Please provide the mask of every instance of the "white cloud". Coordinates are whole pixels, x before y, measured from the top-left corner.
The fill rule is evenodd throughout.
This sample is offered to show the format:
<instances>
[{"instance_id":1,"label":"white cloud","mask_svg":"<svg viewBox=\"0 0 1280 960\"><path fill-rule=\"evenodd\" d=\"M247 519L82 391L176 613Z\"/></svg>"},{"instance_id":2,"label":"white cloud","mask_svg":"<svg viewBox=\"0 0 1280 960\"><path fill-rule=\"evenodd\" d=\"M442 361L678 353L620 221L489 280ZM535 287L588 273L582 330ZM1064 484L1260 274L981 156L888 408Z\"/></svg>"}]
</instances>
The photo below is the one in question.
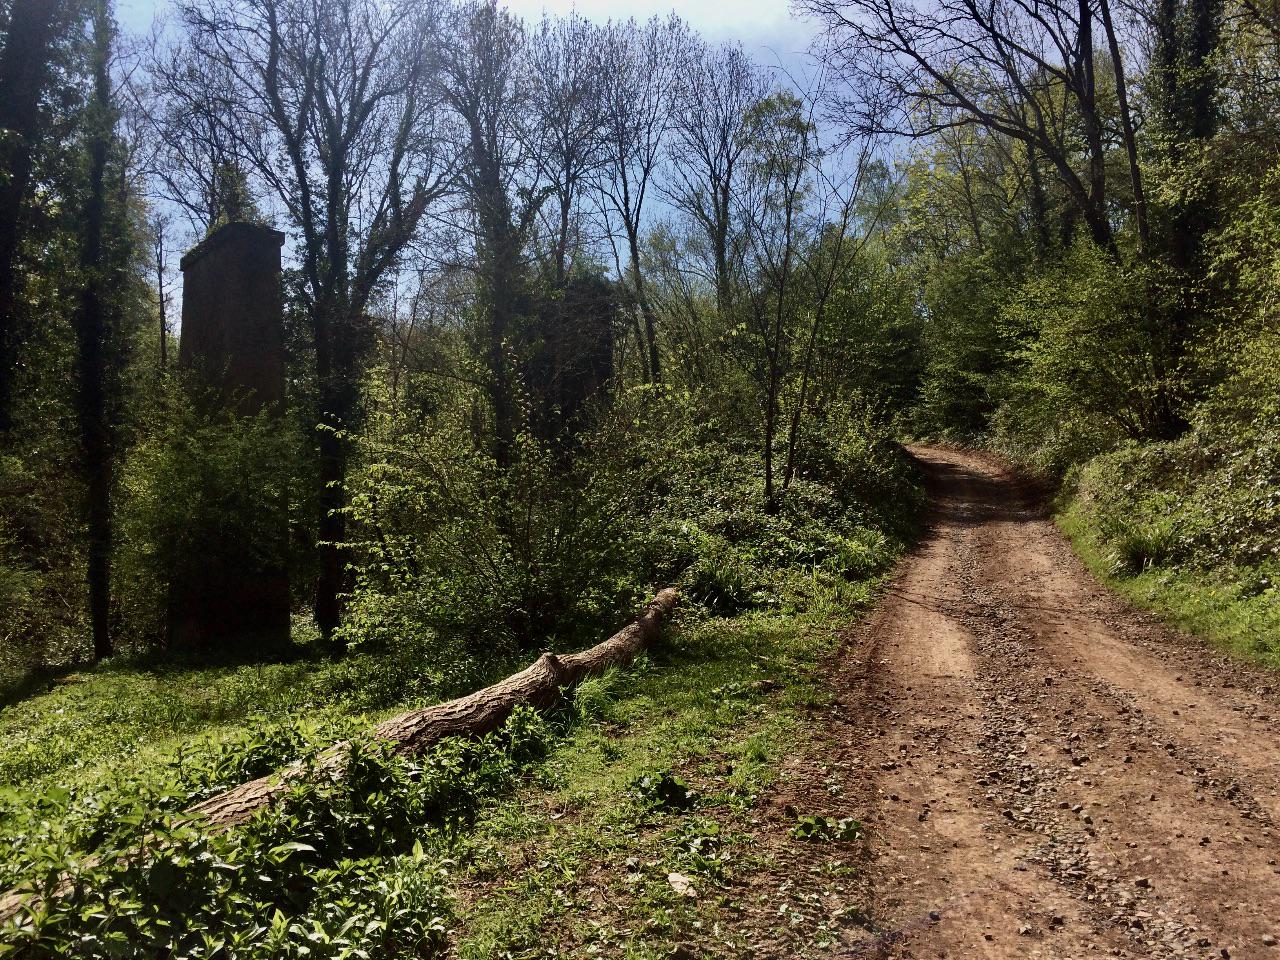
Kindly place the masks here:
<instances>
[{"instance_id":1,"label":"white cloud","mask_svg":"<svg viewBox=\"0 0 1280 960\"><path fill-rule=\"evenodd\" d=\"M707 39L715 41L738 41L760 62L770 65L780 62L793 63L797 54L804 50L813 34L812 26L790 15L788 0L635 0L505 0L507 7L526 20L538 20L544 11L558 16L574 11L594 21L634 17L642 20L654 15L664 16L674 11ZM155 13L164 13L169 4L165 0L117 0L119 21L127 30L146 32Z\"/></svg>"},{"instance_id":2,"label":"white cloud","mask_svg":"<svg viewBox=\"0 0 1280 960\"><path fill-rule=\"evenodd\" d=\"M769 50L785 56L805 49L813 32L811 26L791 15L786 0L634 0L506 0L506 5L515 13L528 20L539 19L544 11L559 16L574 11L595 22L632 17L642 20L654 15L665 16L674 12L709 40L738 40L761 60L770 61Z\"/></svg>"}]
</instances>

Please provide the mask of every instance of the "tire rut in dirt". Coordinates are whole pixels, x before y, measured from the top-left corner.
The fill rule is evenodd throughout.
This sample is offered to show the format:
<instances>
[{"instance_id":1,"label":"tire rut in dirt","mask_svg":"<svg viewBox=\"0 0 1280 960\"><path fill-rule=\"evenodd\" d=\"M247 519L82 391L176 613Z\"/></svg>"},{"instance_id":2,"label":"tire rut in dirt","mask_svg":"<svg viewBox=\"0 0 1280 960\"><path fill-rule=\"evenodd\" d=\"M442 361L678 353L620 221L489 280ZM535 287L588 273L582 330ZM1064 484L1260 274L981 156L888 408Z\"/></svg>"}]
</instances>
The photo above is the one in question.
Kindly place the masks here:
<instances>
[{"instance_id":1,"label":"tire rut in dirt","mask_svg":"<svg viewBox=\"0 0 1280 960\"><path fill-rule=\"evenodd\" d=\"M921 451L937 505L932 536L902 572L872 622L859 733L848 752L872 774L862 793L869 813L872 938L860 948L863 956L1075 957L1098 955L1166 957L1280 956L1265 945L1280 914L1272 794L1257 785L1280 759L1269 730L1268 678L1248 674L1230 713L1236 736L1220 740L1170 705L1184 670L1211 689L1236 689L1216 657L1198 656L1186 641L1153 634L1151 622L1108 595L1078 566L1067 568L1036 507L1010 478L976 457L941 451ZM1168 648L1177 659L1172 667L1155 658L1149 675L1132 682L1134 657L1158 658ZM1083 620L1064 641L1061 621ZM1209 703L1195 721L1225 713Z\"/></svg>"}]
</instances>

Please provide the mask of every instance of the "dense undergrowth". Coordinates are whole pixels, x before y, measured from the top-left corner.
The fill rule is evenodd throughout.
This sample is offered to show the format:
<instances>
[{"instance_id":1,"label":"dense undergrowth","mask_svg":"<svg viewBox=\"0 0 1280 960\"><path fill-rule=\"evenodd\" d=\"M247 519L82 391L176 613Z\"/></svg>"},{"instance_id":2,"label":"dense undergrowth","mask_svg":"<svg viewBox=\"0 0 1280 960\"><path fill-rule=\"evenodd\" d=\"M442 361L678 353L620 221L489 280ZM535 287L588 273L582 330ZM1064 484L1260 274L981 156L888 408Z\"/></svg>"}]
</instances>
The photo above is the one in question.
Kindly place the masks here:
<instances>
[{"instance_id":1,"label":"dense undergrowth","mask_svg":"<svg viewBox=\"0 0 1280 960\"><path fill-rule=\"evenodd\" d=\"M1057 488L1057 519L1091 568L1129 598L1235 655L1280 667L1280 414L1280 353L1274 333L1261 332L1216 361L1231 373L1196 408L1188 429L1175 439L1138 442L1092 436L1092 447L1070 451L1062 445L1086 435L1068 423L1052 435L1008 429L1008 417L982 442L1040 475Z\"/></svg>"},{"instance_id":2,"label":"dense undergrowth","mask_svg":"<svg viewBox=\"0 0 1280 960\"><path fill-rule=\"evenodd\" d=\"M1175 441L1127 445L1091 460L1067 478L1061 522L1091 564L1131 597L1158 610L1178 624L1213 639L1234 653L1280 667L1280 404L1280 355L1274 335L1261 337L1238 357L1235 375L1200 409L1191 430Z\"/></svg>"},{"instance_id":3,"label":"dense undergrowth","mask_svg":"<svg viewBox=\"0 0 1280 960\"><path fill-rule=\"evenodd\" d=\"M709 742L748 737L759 722L781 731L791 714L732 716L726 710L761 671L800 670L818 649L793 640L804 617L846 618L902 548L920 501L908 463L884 431L852 408L815 429L792 488L773 510L761 500L757 460L706 417L689 414L697 398L644 393L643 402L620 406L626 427L607 426L586 441L600 446L576 461L596 465L556 495L545 481L556 465L530 456L493 501L521 504L528 524L517 531L478 501L491 477L451 464L444 490L431 457L452 456L447 436L427 438L389 428L356 482L352 511L369 536L353 547L359 573L344 658L305 645L288 662L203 664L156 657L118 659L61 679L3 711L0 884L52 891L69 876L72 885L4 931L0 950L21 956L317 957L420 956L434 951L458 920L452 895L461 854L483 861L468 838L473 820L509 791L556 775L536 762L546 752L575 757L585 741L600 746L594 776L629 810L627 782L646 764L656 776ZM527 657L519 641L539 624L545 643L563 650L596 640L626 618L635 601L667 582L681 587L686 602L671 654L660 652L649 667L587 685L569 709L548 719L521 713L500 733L477 743L448 743L424 758L404 759L359 736L378 715L476 687ZM343 778L305 780L282 804L232 831L209 833L180 813L190 802L293 761L306 764L326 745L349 735L357 747ZM620 726L636 725L637 753L616 752L595 742L620 683L633 699ZM569 594L592 570L598 575L582 601L556 620L530 600ZM496 551L481 570L458 563L460 542ZM754 747L758 780L777 751L769 733Z\"/></svg>"}]
</instances>

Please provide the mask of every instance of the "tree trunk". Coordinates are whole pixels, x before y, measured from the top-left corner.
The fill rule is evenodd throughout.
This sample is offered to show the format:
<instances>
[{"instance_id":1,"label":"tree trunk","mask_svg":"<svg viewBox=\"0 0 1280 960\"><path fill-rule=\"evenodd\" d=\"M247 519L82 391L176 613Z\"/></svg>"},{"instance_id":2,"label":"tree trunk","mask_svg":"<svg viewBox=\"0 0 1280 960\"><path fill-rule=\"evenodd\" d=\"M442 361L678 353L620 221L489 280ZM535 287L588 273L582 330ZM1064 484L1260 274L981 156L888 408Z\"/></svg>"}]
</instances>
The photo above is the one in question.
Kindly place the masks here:
<instances>
[{"instance_id":1,"label":"tree trunk","mask_svg":"<svg viewBox=\"0 0 1280 960\"><path fill-rule=\"evenodd\" d=\"M491 392L494 415L494 461L500 469L507 470L514 462L518 414L511 368L508 356L509 337L513 326L510 307L511 298L514 294L514 285L507 280L505 267L498 264L490 309L489 343L488 347L491 384Z\"/></svg>"},{"instance_id":2,"label":"tree trunk","mask_svg":"<svg viewBox=\"0 0 1280 960\"><path fill-rule=\"evenodd\" d=\"M806 347L799 393L788 430L787 449L783 482L784 491L789 489L795 474L795 457L798 444L800 424L806 404L816 341L824 315L823 304L814 310L814 317Z\"/></svg>"},{"instance_id":3,"label":"tree trunk","mask_svg":"<svg viewBox=\"0 0 1280 960\"><path fill-rule=\"evenodd\" d=\"M82 464L86 485L86 515L88 539L87 575L94 660L99 660L113 653L109 627L112 520L111 506L112 466L110 427L107 414L108 353L111 330L105 278L104 227L106 212L106 168L111 128L110 81L107 70L111 43L109 15L101 4L94 10L94 94L90 106L92 130L89 147L89 191L85 204L80 257L84 285L74 323L77 343L77 415L81 432Z\"/></svg>"},{"instance_id":4,"label":"tree trunk","mask_svg":"<svg viewBox=\"0 0 1280 960\"><path fill-rule=\"evenodd\" d=\"M349 586L345 561L342 552L346 537L347 475L350 441L339 433L353 428L358 412L358 356L361 346L358 340L357 319L362 313L362 305L347 302L343 301L317 308L316 323L317 378L320 385L318 416L319 494L318 538L319 546L314 612L316 622L325 640L331 639L340 622L343 608L343 597ZM336 287L346 286L346 277L333 281Z\"/></svg>"},{"instance_id":5,"label":"tree trunk","mask_svg":"<svg viewBox=\"0 0 1280 960\"><path fill-rule=\"evenodd\" d=\"M1136 137L1127 95L1127 85L1123 60L1114 28L1108 0L1099 0L1099 6L1115 75L1117 98L1134 199L1134 212L1140 252L1146 252L1149 240L1149 232L1146 201L1136 143Z\"/></svg>"},{"instance_id":6,"label":"tree trunk","mask_svg":"<svg viewBox=\"0 0 1280 960\"><path fill-rule=\"evenodd\" d=\"M52 46L63 10L62 0L14 0L10 10L8 27L0 62L0 437L8 433L12 426L12 390L19 334L16 328L17 260L21 245L24 209L31 185L34 143L39 132L39 103L48 80Z\"/></svg>"},{"instance_id":7,"label":"tree trunk","mask_svg":"<svg viewBox=\"0 0 1280 960\"><path fill-rule=\"evenodd\" d=\"M449 702L410 711L380 723L373 734L395 745L396 753L419 755L450 736L477 737L499 729L517 707L526 705L543 710L563 700L565 693L583 680L629 663L654 644L678 601L677 591L666 587L649 603L638 619L599 644L581 653L559 656L547 652L526 669L482 690ZM290 785L312 769L300 764L241 785L189 808L188 812L202 818L210 829L225 829L244 822L255 813L288 794ZM9 922L21 912L39 908L42 898L22 890L13 890L0 899L0 925ZM346 743L339 743L321 755L319 770L340 775L346 756ZM55 889L54 896L60 896L72 889L72 882L65 878Z\"/></svg>"},{"instance_id":8,"label":"tree trunk","mask_svg":"<svg viewBox=\"0 0 1280 960\"><path fill-rule=\"evenodd\" d=\"M1030 182L1030 201L1032 216L1036 231L1036 251L1038 259L1043 259L1048 253L1051 243L1051 238L1045 189L1040 172L1036 147L1027 143L1027 159Z\"/></svg>"},{"instance_id":9,"label":"tree trunk","mask_svg":"<svg viewBox=\"0 0 1280 960\"><path fill-rule=\"evenodd\" d=\"M626 665L652 645L679 599L676 590L669 588L660 591L637 620L601 643L581 653L559 656L547 652L525 669L477 692L448 702L411 711L382 722L374 730L375 736L395 744L396 753L421 754L446 738L455 736L478 737L498 729L519 705L545 709L563 700L564 692L589 677L601 674L610 667ZM201 815L211 826L230 826L243 821L288 791L290 781L302 774L305 768L297 767L247 783L190 808L189 812ZM345 757L345 744L339 744L323 754L322 768L339 771Z\"/></svg>"},{"instance_id":10,"label":"tree trunk","mask_svg":"<svg viewBox=\"0 0 1280 960\"><path fill-rule=\"evenodd\" d=\"M159 329L159 368L163 371L168 367L168 334L167 297L165 289L165 268L166 264L163 229L162 225L156 224L155 256L157 291L157 306Z\"/></svg>"},{"instance_id":11,"label":"tree trunk","mask_svg":"<svg viewBox=\"0 0 1280 960\"><path fill-rule=\"evenodd\" d=\"M342 610L341 598L345 591L345 564L340 550L346 535L345 492L346 470L346 443L332 428L344 427L339 417L333 415L330 407L330 415L322 417L318 435L320 488L317 536L318 544L318 566L314 605L314 618L323 638L327 641L331 639L340 622Z\"/></svg>"},{"instance_id":12,"label":"tree trunk","mask_svg":"<svg viewBox=\"0 0 1280 960\"><path fill-rule=\"evenodd\" d=\"M638 233L636 228L628 223L628 237L634 288L644 325L643 329L648 361L648 370L650 382L656 384L661 382L661 368L656 336L656 325L653 311L644 289L641 269Z\"/></svg>"},{"instance_id":13,"label":"tree trunk","mask_svg":"<svg viewBox=\"0 0 1280 960\"><path fill-rule=\"evenodd\" d=\"M1115 253L1115 242L1106 208L1105 154L1102 123L1097 110L1097 94L1094 61L1092 8L1089 0L1079 0L1079 30L1077 55L1079 71L1081 117L1088 153L1088 195L1085 213L1094 243L1110 252Z\"/></svg>"}]
</instances>

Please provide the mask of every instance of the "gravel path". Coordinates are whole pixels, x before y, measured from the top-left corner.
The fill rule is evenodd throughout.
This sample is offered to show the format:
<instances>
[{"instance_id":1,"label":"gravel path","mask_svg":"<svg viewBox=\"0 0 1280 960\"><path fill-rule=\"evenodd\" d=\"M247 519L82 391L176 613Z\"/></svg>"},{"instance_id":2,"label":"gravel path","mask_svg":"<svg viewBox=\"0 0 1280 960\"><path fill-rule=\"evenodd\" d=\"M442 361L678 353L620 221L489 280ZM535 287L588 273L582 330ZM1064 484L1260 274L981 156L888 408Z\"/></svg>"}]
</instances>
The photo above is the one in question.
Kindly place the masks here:
<instances>
[{"instance_id":1,"label":"gravel path","mask_svg":"<svg viewBox=\"0 0 1280 960\"><path fill-rule=\"evenodd\" d=\"M913 450L926 472L933 502L930 535L901 572L877 611L851 640L842 666L834 733L838 758L868 827L867 913L878 936L851 947L854 955L973 958L1190 957L1280 958L1280 683L1274 675L1222 659L1125 604L1091 577L1019 481L978 455L932 448Z\"/></svg>"}]
</instances>

